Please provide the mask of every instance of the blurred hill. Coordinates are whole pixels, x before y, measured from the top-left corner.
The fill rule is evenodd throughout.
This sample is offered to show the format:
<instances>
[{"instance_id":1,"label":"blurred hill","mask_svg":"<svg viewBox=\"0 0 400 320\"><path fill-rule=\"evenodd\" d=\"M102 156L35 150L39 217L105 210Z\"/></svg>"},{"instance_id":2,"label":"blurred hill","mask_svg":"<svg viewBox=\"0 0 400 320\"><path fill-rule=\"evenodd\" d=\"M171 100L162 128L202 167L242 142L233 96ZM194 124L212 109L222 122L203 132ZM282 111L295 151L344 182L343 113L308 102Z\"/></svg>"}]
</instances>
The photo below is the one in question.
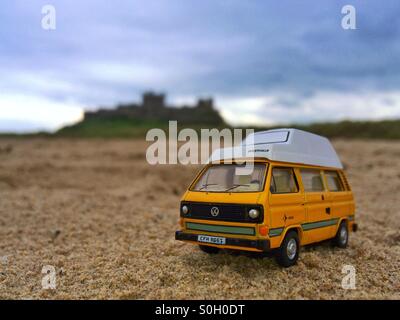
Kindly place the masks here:
<instances>
[{"instance_id":1,"label":"blurred hill","mask_svg":"<svg viewBox=\"0 0 400 320\"><path fill-rule=\"evenodd\" d=\"M349 138L372 139L400 139L400 119L394 120L368 121L351 121L349 120L337 122L324 122L300 125L298 124L281 125L266 127L254 127L256 131L266 130L276 128L289 127L304 130L330 138Z\"/></svg>"},{"instance_id":2,"label":"blurred hill","mask_svg":"<svg viewBox=\"0 0 400 320\"><path fill-rule=\"evenodd\" d=\"M147 92L143 94L141 103L132 103L119 105L113 108L102 108L98 110L85 112L83 121L73 125L64 127L53 134L43 132L34 134L1 134L0 136L43 136L88 138L92 137L103 138L117 138L144 137L150 128L159 128L168 131L168 120L174 120L178 121L178 130L185 128L191 128L198 131L202 128L234 128L226 123L214 106L212 99L199 99L195 105L172 106L165 103L165 94L156 94L152 92ZM274 126L244 126L240 129L252 128L258 131L282 127L289 127L296 128L333 138L390 139L400 139L400 119L395 120L367 121L347 121L304 124L282 124Z\"/></svg>"},{"instance_id":3,"label":"blurred hill","mask_svg":"<svg viewBox=\"0 0 400 320\"><path fill-rule=\"evenodd\" d=\"M175 106L165 105L165 94L156 94L152 92L147 92L143 94L141 104L134 103L116 106L116 108L85 112L84 120L74 125L65 127L58 131L56 135L60 136L107 137L121 137L144 136L150 128L168 128L168 120L176 120L181 128L188 127L196 129L205 128L220 128L228 126L219 113L214 107L212 99L199 99L194 106L185 105L181 106Z\"/></svg>"},{"instance_id":4,"label":"blurred hill","mask_svg":"<svg viewBox=\"0 0 400 320\"><path fill-rule=\"evenodd\" d=\"M258 131L286 127L295 128L307 131L330 138L348 138L371 139L390 139L388 140L400 139L400 120L384 120L380 121L343 121L337 122L315 123L305 125L291 124L287 124L265 127L245 126L240 129L252 128ZM122 137L144 137L149 129L154 128L159 128L168 130L168 122L157 120L141 120L129 119L121 117L106 119L88 119L72 126L63 128L55 134L56 136L77 137L99 137L103 138ZM188 128L189 127L198 131L202 128L234 128L228 125L224 126L220 125L213 126L208 123L182 123L178 122L178 129Z\"/></svg>"}]
</instances>

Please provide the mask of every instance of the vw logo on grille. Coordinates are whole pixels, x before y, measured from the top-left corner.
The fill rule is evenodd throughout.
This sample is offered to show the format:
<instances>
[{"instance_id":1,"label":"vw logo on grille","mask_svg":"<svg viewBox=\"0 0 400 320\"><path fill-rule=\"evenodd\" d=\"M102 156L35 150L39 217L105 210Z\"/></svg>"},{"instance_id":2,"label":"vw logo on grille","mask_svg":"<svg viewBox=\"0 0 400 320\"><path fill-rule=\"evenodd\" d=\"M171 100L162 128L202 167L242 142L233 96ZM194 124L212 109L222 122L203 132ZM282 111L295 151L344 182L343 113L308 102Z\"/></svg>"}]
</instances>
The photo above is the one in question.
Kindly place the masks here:
<instances>
[{"instance_id":1,"label":"vw logo on grille","mask_svg":"<svg viewBox=\"0 0 400 320\"><path fill-rule=\"evenodd\" d=\"M211 215L215 217L218 216L219 212L219 208L217 207L212 207L210 211Z\"/></svg>"}]
</instances>

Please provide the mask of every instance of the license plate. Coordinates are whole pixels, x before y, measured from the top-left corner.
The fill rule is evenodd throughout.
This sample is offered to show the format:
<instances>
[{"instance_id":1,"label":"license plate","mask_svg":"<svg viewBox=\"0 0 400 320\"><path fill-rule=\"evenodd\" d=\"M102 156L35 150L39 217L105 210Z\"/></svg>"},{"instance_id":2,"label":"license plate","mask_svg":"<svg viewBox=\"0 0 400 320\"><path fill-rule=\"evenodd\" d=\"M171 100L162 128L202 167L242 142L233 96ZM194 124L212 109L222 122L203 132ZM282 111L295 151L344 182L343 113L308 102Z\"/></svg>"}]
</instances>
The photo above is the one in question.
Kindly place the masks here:
<instances>
[{"instance_id":1,"label":"license plate","mask_svg":"<svg viewBox=\"0 0 400 320\"><path fill-rule=\"evenodd\" d=\"M226 243L226 239L222 237L218 237L202 235L198 235L198 242L208 243L215 244L223 245Z\"/></svg>"}]
</instances>

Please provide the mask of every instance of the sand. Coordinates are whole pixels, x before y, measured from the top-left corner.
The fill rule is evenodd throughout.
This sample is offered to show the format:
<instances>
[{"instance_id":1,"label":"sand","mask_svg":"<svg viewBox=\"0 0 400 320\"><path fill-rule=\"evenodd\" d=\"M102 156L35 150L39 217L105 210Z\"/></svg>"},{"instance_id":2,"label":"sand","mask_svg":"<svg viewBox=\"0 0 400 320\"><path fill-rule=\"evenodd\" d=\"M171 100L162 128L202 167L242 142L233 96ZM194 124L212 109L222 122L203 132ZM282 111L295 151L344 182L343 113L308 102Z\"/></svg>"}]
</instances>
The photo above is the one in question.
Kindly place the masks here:
<instances>
[{"instance_id":1,"label":"sand","mask_svg":"<svg viewBox=\"0 0 400 320\"><path fill-rule=\"evenodd\" d=\"M349 249L332 248L328 243L303 248L297 266L282 270L271 257L258 257L227 252L212 256L203 253L195 246L174 240L174 233L178 228L178 211L180 197L200 167L175 165L151 166L145 162L145 143L140 141L120 140L16 139L0 139L0 298L15 299L276 299L400 299L400 195L400 142L338 140L334 143L344 163L355 194L357 208L356 217L360 231L351 235ZM353 265L356 271L356 290L346 290L341 287L343 265ZM49 264L55 268L56 289L42 289L42 267Z\"/></svg>"}]
</instances>

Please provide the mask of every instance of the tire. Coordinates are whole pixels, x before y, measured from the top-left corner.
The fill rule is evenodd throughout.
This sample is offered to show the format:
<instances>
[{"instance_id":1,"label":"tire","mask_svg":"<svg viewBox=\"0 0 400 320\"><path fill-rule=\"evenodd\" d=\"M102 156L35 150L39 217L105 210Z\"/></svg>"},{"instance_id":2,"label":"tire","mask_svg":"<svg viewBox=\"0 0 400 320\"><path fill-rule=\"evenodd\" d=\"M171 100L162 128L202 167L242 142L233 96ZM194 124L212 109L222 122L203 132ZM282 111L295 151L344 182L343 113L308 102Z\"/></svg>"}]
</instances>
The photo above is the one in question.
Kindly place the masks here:
<instances>
[{"instance_id":1,"label":"tire","mask_svg":"<svg viewBox=\"0 0 400 320\"><path fill-rule=\"evenodd\" d=\"M297 232L293 231L289 231L286 235L281 245L276 254L276 260L279 265L286 268L295 265L298 259L300 247L299 243L299 238Z\"/></svg>"},{"instance_id":2,"label":"tire","mask_svg":"<svg viewBox=\"0 0 400 320\"><path fill-rule=\"evenodd\" d=\"M348 245L349 233L347 223L346 221L342 221L341 224L340 224L335 237L333 240L333 244L338 247L341 248L346 248Z\"/></svg>"},{"instance_id":3,"label":"tire","mask_svg":"<svg viewBox=\"0 0 400 320\"><path fill-rule=\"evenodd\" d=\"M220 250L219 248L211 246L199 245L199 248L204 252L208 254L217 254Z\"/></svg>"}]
</instances>

